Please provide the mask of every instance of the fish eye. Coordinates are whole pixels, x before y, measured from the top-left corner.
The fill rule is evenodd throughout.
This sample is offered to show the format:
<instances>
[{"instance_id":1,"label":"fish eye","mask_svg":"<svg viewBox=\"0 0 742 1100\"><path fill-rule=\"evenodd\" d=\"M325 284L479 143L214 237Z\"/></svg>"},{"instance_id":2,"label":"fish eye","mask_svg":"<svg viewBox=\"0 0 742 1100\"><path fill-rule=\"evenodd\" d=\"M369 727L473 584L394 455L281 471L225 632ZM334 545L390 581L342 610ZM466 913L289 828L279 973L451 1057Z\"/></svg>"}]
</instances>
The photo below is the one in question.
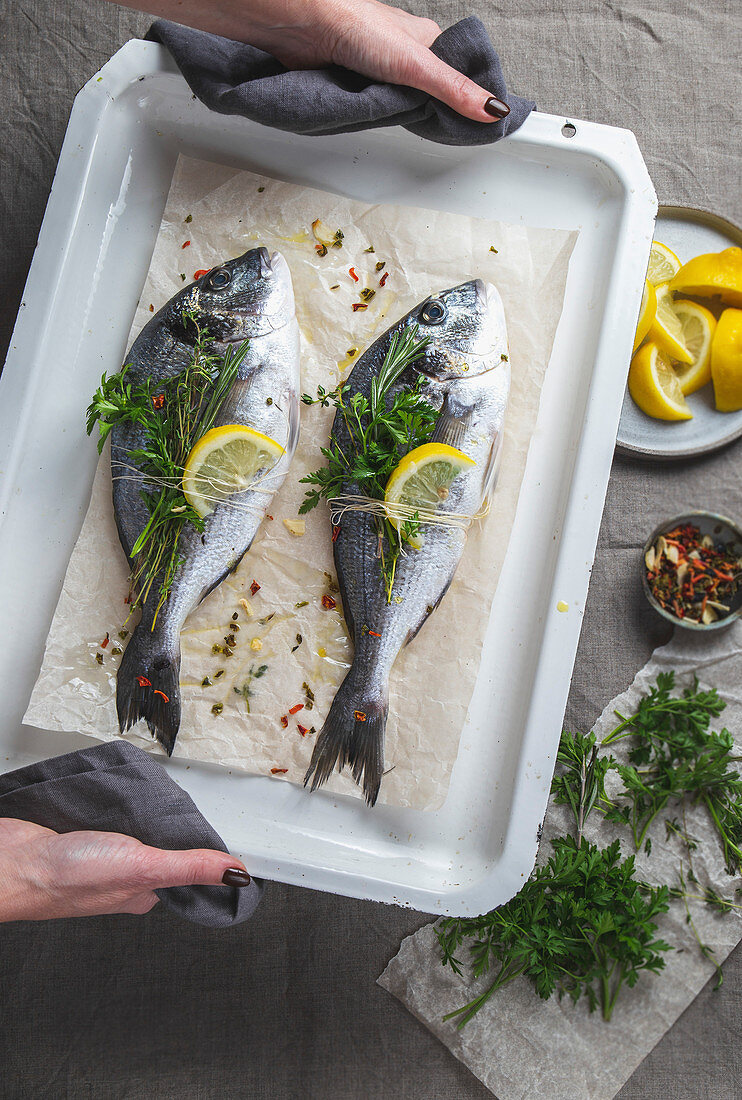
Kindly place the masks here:
<instances>
[{"instance_id":1,"label":"fish eye","mask_svg":"<svg viewBox=\"0 0 742 1100\"><path fill-rule=\"evenodd\" d=\"M211 288L219 290L225 288L231 281L231 274L228 269L222 267L215 270L209 277L208 281Z\"/></svg>"},{"instance_id":2,"label":"fish eye","mask_svg":"<svg viewBox=\"0 0 742 1100\"><path fill-rule=\"evenodd\" d=\"M429 324L439 324L444 320L447 314L447 310L444 302L439 299L431 299L423 305L420 316L422 321Z\"/></svg>"}]
</instances>

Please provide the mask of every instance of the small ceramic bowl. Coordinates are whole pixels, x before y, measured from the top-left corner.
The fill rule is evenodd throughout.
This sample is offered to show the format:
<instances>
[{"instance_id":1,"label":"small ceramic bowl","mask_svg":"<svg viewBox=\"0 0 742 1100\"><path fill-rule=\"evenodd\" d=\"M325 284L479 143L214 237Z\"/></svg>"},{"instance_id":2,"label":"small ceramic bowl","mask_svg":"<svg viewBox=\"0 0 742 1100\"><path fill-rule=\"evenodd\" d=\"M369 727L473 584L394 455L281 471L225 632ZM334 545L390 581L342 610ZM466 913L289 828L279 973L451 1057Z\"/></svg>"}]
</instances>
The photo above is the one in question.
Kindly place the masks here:
<instances>
[{"instance_id":1,"label":"small ceramic bowl","mask_svg":"<svg viewBox=\"0 0 742 1100\"><path fill-rule=\"evenodd\" d=\"M707 624L680 618L660 605L653 594L648 581L645 559L647 551L652 548L659 537L681 525L690 523L699 528L701 536L710 535L714 541L726 544L742 560L742 529L733 521L726 517L707 511L690 511L659 524L647 540L642 551L640 564L643 590L648 601L655 611L672 624L688 630L703 632L710 632L727 627L742 614L742 584L729 603L731 610L722 617Z\"/></svg>"}]
</instances>

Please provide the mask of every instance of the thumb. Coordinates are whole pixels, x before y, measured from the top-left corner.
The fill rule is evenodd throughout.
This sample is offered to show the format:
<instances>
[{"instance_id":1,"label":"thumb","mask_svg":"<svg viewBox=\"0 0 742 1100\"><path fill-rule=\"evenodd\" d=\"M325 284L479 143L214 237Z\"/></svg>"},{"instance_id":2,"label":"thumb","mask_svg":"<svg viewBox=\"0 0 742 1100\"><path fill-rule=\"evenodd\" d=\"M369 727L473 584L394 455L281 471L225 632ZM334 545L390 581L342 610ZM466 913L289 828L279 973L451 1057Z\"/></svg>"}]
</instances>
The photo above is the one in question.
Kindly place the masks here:
<instances>
[{"instance_id":1,"label":"thumb","mask_svg":"<svg viewBox=\"0 0 742 1100\"><path fill-rule=\"evenodd\" d=\"M404 71L399 78L399 82L420 89L449 106L458 113L475 121L489 123L503 119L509 112L509 107L505 103L439 58L427 48L417 43L406 50Z\"/></svg>"},{"instance_id":2,"label":"thumb","mask_svg":"<svg viewBox=\"0 0 742 1100\"><path fill-rule=\"evenodd\" d=\"M242 862L228 853L207 849L197 849L178 851L165 850L144 846L145 850L142 856L146 886L152 890L185 885L223 885L244 886L249 885L251 879ZM227 871L231 874L224 878Z\"/></svg>"}]
</instances>

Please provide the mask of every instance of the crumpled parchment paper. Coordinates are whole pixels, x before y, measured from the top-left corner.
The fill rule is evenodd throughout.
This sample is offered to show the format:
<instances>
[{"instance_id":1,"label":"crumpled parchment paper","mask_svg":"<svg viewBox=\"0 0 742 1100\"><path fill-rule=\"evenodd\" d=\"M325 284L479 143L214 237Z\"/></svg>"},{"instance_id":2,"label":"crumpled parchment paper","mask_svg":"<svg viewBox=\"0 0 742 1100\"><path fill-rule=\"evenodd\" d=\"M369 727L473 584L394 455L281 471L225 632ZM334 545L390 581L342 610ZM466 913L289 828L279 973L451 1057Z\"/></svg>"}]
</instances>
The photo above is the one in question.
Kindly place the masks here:
<instances>
[{"instance_id":1,"label":"crumpled parchment paper","mask_svg":"<svg viewBox=\"0 0 742 1100\"><path fill-rule=\"evenodd\" d=\"M584 998L575 1008L569 999L542 1001L525 978L516 979L499 991L461 1031L441 1017L477 996L488 983L465 981L440 964L440 952L432 923L406 939L378 982L397 997L501 1100L611 1100L646 1056L697 995L714 971L714 965L701 954L682 899L671 900L670 912L659 920L658 935L677 949L665 954L666 968L657 975L642 972L635 988L621 990L610 1024L603 1021L599 1011L590 1014ZM691 683L694 672L703 687L715 687L728 706L710 728L727 727L734 736L738 755L742 750L742 623L707 638L678 631L670 643L656 651L628 690L608 704L594 728L599 740L612 731L619 721L614 712L633 713L641 696L654 683L659 672L675 670L677 691ZM732 900L741 880L725 873L722 850L705 809L695 808L686 812L687 833L699 843L691 858L700 886L687 886L695 894L708 885ZM676 816L671 806L650 826L651 855L641 851L636 855L637 876L653 883L677 886L680 864L687 879L689 858L681 841L666 836L665 820ZM742 938L742 921L738 911L719 916L700 900L690 899L687 904L700 941L711 948L720 964ZM538 862L545 862L551 852L550 838L572 831L568 807L549 805ZM587 838L604 847L618 835L626 842L625 832L593 815L584 829ZM609 750L618 760L626 761L626 741L616 741ZM605 788L612 794L623 785L614 772ZM627 856L632 848L630 835L622 850Z\"/></svg>"},{"instance_id":2,"label":"crumpled parchment paper","mask_svg":"<svg viewBox=\"0 0 742 1100\"><path fill-rule=\"evenodd\" d=\"M149 271L131 331L131 343L151 315L196 273L259 244L284 253L292 273L302 340L302 390L314 394L319 383L332 390L375 336L430 293L476 276L494 282L505 303L513 381L500 477L489 516L471 529L462 561L441 608L396 662L392 679L382 802L434 810L444 801L478 667L480 647L515 512L543 380L563 302L568 263L578 233L515 226L432 210L388 205L371 205L223 166L179 158ZM307 516L304 536L291 535L283 520L296 518L305 491L298 479L322 463L318 448L327 442L333 410L302 406L302 433L291 468L242 566L192 613L182 634L183 719L174 754L178 756L302 782L316 736L352 655L340 609L327 611L320 600L334 585L329 509L322 505ZM118 736L115 706L115 672L133 622L126 621L127 567L114 525L108 452L97 469L88 513L70 561L25 722L47 729L77 731L105 740ZM317 217L333 232L343 229L343 246L318 257L311 227ZM351 778L335 775L327 785L331 790L360 795ZM160 752L141 725L126 735L145 749ZM365 311L351 310L364 286L377 291ZM236 640L233 658L213 651L232 631ZM262 586L253 597L248 590L253 580Z\"/></svg>"}]
</instances>

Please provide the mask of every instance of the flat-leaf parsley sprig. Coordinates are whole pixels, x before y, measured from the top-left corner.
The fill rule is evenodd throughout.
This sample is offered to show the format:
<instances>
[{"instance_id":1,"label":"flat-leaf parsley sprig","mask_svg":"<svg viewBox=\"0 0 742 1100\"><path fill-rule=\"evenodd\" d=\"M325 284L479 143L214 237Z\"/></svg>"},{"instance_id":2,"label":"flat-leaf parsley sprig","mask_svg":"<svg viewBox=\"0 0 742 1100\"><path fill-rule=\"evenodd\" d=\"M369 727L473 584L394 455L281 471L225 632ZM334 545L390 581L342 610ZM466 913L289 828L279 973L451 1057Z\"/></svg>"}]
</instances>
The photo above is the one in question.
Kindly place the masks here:
<instances>
[{"instance_id":1,"label":"flat-leaf parsley sprig","mask_svg":"<svg viewBox=\"0 0 742 1100\"><path fill-rule=\"evenodd\" d=\"M675 681L673 672L658 674L656 684L640 702L636 714L626 717L617 712L620 723L603 741L604 746L631 737L628 765L615 765L625 787L606 814L607 819L631 827L635 848L641 847L651 823L669 805L678 806L685 802L705 805L721 843L728 874L738 873L742 865L742 778L732 765L740 759L734 753L734 740L729 731L709 732L711 719L719 716L726 705L715 690L700 689L697 679L678 696L672 694Z\"/></svg>"},{"instance_id":2,"label":"flat-leaf parsley sprig","mask_svg":"<svg viewBox=\"0 0 742 1100\"><path fill-rule=\"evenodd\" d=\"M603 850L586 840L565 836L552 841L554 851L546 864L538 867L521 891L511 901L481 918L445 918L436 929L442 952L442 962L462 974L456 952L468 940L472 977L479 978L496 968L495 978L480 995L443 1018L458 1018L458 1027L463 1027L499 989L521 974L532 980L538 995L547 1000L555 991L560 998L566 994L576 1003L584 994L592 1011L599 1006L604 1019L609 1022L622 986L634 986L642 970L657 972L665 966L663 954L672 948L656 936L656 918L668 910L668 887L647 888L634 877L634 855L622 860L618 839Z\"/></svg>"},{"instance_id":3,"label":"flat-leaf parsley sprig","mask_svg":"<svg viewBox=\"0 0 742 1100\"><path fill-rule=\"evenodd\" d=\"M425 400L424 391L428 381L420 374L413 385L389 396L391 388L405 370L421 357L429 341L428 337L418 337L418 327L414 325L393 335L378 375L372 380L369 396L358 393L348 396L348 383L342 383L332 392L318 386L316 399L305 393L302 397L303 403L334 407L340 414L347 430L348 442L343 447L333 431L328 447L320 449L327 464L302 478L301 482L315 487L307 491L299 512L303 514L314 508L323 498L330 501L342 494L344 484L355 483L359 495L383 501L387 482L398 463L410 450L430 440L440 411ZM399 530L385 516L374 516L379 542L379 559L388 599L391 597L397 563L405 545L419 533L419 521L414 517L402 524Z\"/></svg>"},{"instance_id":4,"label":"flat-leaf parsley sprig","mask_svg":"<svg viewBox=\"0 0 742 1100\"><path fill-rule=\"evenodd\" d=\"M158 585L158 602L155 617L167 597L181 559L178 553L179 539L186 524L191 523L199 531L203 530L204 522L187 502L182 490L181 480L188 456L199 438L213 426L218 412L235 379L248 349L247 341L236 348L230 346L223 356L213 352L213 339L194 313L184 313L183 320L195 333L192 359L179 373L161 383L155 383L148 377L140 382L131 381L128 365L111 378L104 375L87 411L87 431L90 435L95 425L99 427L98 452L116 424L134 423L143 429L144 443L128 452L128 457L143 479L142 497L149 512L149 520L132 548L131 597L134 605L145 604L154 583ZM129 476L130 470L122 470L113 476Z\"/></svg>"}]
</instances>

